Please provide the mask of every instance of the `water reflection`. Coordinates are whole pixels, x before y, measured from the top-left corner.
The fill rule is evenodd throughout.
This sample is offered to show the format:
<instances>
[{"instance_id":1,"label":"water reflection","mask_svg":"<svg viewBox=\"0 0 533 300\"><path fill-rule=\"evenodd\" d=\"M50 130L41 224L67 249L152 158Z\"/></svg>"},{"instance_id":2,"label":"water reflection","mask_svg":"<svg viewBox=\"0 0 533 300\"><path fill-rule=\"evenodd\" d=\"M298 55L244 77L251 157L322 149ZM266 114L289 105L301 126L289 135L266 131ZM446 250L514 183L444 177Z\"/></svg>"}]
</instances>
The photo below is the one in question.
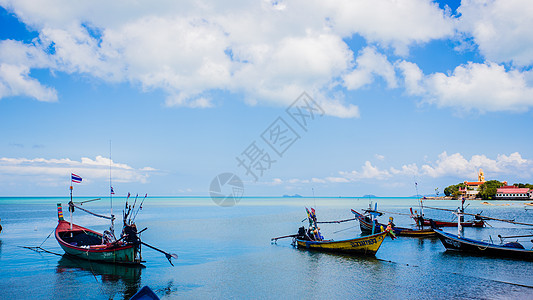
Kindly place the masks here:
<instances>
[{"instance_id":1,"label":"water reflection","mask_svg":"<svg viewBox=\"0 0 533 300\"><path fill-rule=\"evenodd\" d=\"M95 283L95 278L97 283L102 285L101 289L112 298L116 294L122 294L126 300L132 297L141 287L141 273L144 266L132 266L93 262L65 255L59 260L56 269L56 274L61 275L58 277L71 277L72 274L80 274L91 275L87 278L93 277L92 279L88 279L87 285Z\"/></svg>"}]
</instances>

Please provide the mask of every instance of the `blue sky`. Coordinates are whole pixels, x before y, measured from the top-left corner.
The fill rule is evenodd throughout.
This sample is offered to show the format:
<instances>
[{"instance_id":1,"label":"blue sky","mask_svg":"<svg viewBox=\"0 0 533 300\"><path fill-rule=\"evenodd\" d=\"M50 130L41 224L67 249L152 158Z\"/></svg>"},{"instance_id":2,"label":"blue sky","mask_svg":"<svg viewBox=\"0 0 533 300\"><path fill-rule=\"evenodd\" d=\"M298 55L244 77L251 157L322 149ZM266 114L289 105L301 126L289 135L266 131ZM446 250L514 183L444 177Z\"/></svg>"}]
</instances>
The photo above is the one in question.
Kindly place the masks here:
<instances>
[{"instance_id":1,"label":"blue sky","mask_svg":"<svg viewBox=\"0 0 533 300\"><path fill-rule=\"evenodd\" d=\"M528 134L532 124L533 88L533 5L528 1L333 1L237 1L223 5L215 1L187 4L170 1L139 1L129 4L94 1L83 2L61 1L0 0L0 196L67 196L71 171L85 178L74 190L79 195L107 195L109 187L109 145L111 141L113 187L118 195L131 193L177 196L208 196L211 181L220 173L234 173L243 180L245 196L295 194L325 196L407 196L416 194L414 181L422 195L465 180L474 180L481 167L488 179L533 183L533 142ZM303 129L286 111L290 106L304 108L303 103L318 109ZM252 148L260 157L255 179L236 159L244 159ZM270 130L278 129L278 141L261 139ZM276 127L278 117L285 121L286 127ZM287 132L299 135L290 144ZM275 147L285 148L281 155L274 151Z\"/></svg>"}]
</instances>

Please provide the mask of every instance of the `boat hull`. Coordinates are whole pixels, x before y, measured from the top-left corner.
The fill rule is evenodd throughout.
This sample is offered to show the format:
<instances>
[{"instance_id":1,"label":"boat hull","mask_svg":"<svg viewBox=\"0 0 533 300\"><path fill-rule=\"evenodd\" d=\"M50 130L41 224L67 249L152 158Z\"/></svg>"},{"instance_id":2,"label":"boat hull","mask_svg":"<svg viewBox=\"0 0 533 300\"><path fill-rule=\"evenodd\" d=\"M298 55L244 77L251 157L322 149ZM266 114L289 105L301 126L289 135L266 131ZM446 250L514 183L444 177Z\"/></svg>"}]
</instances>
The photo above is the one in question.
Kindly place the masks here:
<instances>
[{"instance_id":1,"label":"boat hull","mask_svg":"<svg viewBox=\"0 0 533 300\"><path fill-rule=\"evenodd\" d=\"M141 260L137 258L138 251L135 245L122 243L116 244L83 245L76 245L76 243L66 241L66 236L74 236L81 233L91 237L94 239L102 238L102 235L96 232L74 224L72 226L72 230L70 230L70 223L64 220L59 222L55 232L56 239L63 250L69 255L88 260L93 261L122 264L140 264Z\"/></svg>"},{"instance_id":2,"label":"boat hull","mask_svg":"<svg viewBox=\"0 0 533 300\"><path fill-rule=\"evenodd\" d=\"M508 247L491 243L464 238L453 234L442 231L443 230L434 229L435 232L445 248L452 251L460 251L478 254L488 256L517 258L530 260L533 259L533 250L530 250L518 248Z\"/></svg>"},{"instance_id":3,"label":"boat hull","mask_svg":"<svg viewBox=\"0 0 533 300\"><path fill-rule=\"evenodd\" d=\"M433 221L436 227L456 227L458 226L458 222L451 222L445 221L433 220ZM482 220L478 220L480 221L475 221L461 222L461 226L464 227L483 227L484 225L484 221ZM425 226L431 226L431 222L432 220L424 219L423 224Z\"/></svg>"},{"instance_id":4,"label":"boat hull","mask_svg":"<svg viewBox=\"0 0 533 300\"><path fill-rule=\"evenodd\" d=\"M425 237L434 236L437 234L431 229L416 229L401 227L393 227L392 229L395 235L399 236L416 237ZM360 224L360 228L362 232L372 232L372 223L365 220L364 215L352 209L352 213L356 216ZM381 230L382 225L386 229L386 225L378 223L378 230Z\"/></svg>"},{"instance_id":5,"label":"boat hull","mask_svg":"<svg viewBox=\"0 0 533 300\"><path fill-rule=\"evenodd\" d=\"M366 255L375 255L383 242L388 232L381 232L381 233L354 239L335 241L312 241L296 239L297 247L302 249L331 252L335 252L351 254Z\"/></svg>"}]
</instances>

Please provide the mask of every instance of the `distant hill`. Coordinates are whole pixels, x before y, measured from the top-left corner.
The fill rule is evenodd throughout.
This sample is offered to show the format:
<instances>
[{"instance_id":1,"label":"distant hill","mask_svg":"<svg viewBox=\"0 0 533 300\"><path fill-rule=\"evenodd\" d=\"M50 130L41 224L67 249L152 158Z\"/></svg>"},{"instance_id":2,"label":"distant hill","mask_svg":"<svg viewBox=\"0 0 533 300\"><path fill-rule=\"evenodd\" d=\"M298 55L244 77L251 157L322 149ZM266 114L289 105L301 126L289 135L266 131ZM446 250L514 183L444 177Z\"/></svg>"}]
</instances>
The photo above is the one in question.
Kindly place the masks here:
<instances>
[{"instance_id":1,"label":"distant hill","mask_svg":"<svg viewBox=\"0 0 533 300\"><path fill-rule=\"evenodd\" d=\"M362 198L373 198L378 197L378 196L371 194L366 194L368 195L363 195Z\"/></svg>"},{"instance_id":2,"label":"distant hill","mask_svg":"<svg viewBox=\"0 0 533 300\"><path fill-rule=\"evenodd\" d=\"M293 194L295 195L283 195L283 197L288 198L301 198L302 196L298 194Z\"/></svg>"}]
</instances>

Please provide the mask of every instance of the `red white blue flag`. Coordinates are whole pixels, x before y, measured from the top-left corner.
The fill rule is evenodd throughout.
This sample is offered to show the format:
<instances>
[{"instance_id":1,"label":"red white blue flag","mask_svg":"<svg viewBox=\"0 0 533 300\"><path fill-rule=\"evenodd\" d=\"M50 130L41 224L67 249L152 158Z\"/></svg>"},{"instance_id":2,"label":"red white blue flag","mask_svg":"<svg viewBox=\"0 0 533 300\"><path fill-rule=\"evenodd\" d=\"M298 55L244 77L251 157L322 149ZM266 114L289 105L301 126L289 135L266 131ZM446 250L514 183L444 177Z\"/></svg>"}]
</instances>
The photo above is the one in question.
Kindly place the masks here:
<instances>
[{"instance_id":1,"label":"red white blue flag","mask_svg":"<svg viewBox=\"0 0 533 300\"><path fill-rule=\"evenodd\" d=\"M71 173L71 181L75 183L80 183L82 182L82 178L79 176L73 173Z\"/></svg>"},{"instance_id":2,"label":"red white blue flag","mask_svg":"<svg viewBox=\"0 0 533 300\"><path fill-rule=\"evenodd\" d=\"M113 188L111 185L110 190L111 188L111 194L114 195L115 193Z\"/></svg>"}]
</instances>

